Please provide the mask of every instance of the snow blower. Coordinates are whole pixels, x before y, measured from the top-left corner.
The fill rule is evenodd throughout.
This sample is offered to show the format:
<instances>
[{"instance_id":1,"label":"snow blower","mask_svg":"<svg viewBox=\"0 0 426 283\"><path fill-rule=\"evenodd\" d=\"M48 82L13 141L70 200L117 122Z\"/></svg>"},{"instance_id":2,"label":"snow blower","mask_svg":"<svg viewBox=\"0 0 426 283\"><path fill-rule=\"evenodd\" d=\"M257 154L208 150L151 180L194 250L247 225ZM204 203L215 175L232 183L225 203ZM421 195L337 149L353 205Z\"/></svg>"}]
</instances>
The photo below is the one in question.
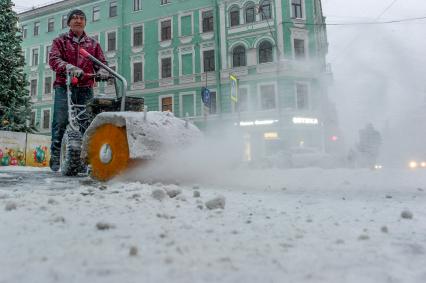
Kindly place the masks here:
<instances>
[{"instance_id":1,"label":"snow blower","mask_svg":"<svg viewBox=\"0 0 426 283\"><path fill-rule=\"evenodd\" d=\"M88 105L78 105L72 103L70 87L72 78L68 77L67 83L68 89L69 123L63 139L61 151L61 170L63 175L74 176L86 170L86 166L89 165L89 171L92 178L103 181L111 179L136 164L146 162L153 159L164 150L188 146L195 140L201 137L201 133L197 127L185 120L179 119L170 112L147 111L143 98L126 96L127 82L125 78L92 56L85 49L80 49L80 54L109 72L115 86L115 97L100 95L94 97ZM116 82L117 78L121 83L121 88L119 92Z\"/></svg>"}]
</instances>

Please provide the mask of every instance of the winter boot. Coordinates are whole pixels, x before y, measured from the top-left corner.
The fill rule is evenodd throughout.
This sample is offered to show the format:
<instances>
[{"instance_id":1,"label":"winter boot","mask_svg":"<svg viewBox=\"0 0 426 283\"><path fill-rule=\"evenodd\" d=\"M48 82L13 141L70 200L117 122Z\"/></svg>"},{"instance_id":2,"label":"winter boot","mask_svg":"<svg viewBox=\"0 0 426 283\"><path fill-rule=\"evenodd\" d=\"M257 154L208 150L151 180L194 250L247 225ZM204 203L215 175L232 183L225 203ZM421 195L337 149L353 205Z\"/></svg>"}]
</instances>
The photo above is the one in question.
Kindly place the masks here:
<instances>
[{"instance_id":1,"label":"winter boot","mask_svg":"<svg viewBox=\"0 0 426 283\"><path fill-rule=\"evenodd\" d=\"M49 165L51 169L53 172L57 172L59 170L60 166L60 160L58 156L51 156L49 163Z\"/></svg>"}]
</instances>

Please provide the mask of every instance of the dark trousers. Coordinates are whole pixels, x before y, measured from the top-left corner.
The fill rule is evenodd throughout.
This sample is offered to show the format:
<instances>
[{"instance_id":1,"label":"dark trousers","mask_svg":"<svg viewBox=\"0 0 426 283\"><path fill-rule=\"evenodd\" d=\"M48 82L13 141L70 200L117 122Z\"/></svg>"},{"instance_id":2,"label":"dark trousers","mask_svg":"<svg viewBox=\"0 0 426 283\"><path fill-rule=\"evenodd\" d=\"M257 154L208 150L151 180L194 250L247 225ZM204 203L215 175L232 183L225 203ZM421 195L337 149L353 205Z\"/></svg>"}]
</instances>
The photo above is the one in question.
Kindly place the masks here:
<instances>
[{"instance_id":1,"label":"dark trousers","mask_svg":"<svg viewBox=\"0 0 426 283\"><path fill-rule=\"evenodd\" d=\"M59 157L60 153L62 139L65 131L68 124L68 109L67 94L67 90L66 86L55 87L55 92L54 105L52 126L51 139L51 157ZM93 88L79 88L75 87L77 88L72 88L72 101L76 104L86 104L89 100L93 98Z\"/></svg>"}]
</instances>

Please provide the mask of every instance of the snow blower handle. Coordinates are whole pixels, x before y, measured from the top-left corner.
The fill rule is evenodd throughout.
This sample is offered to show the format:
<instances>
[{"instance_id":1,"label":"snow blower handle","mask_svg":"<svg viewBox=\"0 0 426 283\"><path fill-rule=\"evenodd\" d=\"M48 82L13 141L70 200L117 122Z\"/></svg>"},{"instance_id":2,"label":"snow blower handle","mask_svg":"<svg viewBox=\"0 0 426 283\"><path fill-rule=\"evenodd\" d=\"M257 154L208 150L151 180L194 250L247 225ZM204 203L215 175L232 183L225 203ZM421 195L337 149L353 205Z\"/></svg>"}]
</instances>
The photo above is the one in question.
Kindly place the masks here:
<instances>
[{"instance_id":1,"label":"snow blower handle","mask_svg":"<svg viewBox=\"0 0 426 283\"><path fill-rule=\"evenodd\" d=\"M116 78L122 82L122 87L121 89L122 93L121 102L121 107L120 111L125 111L125 104L127 85L127 80L122 76L116 72L89 53L84 49L80 47L79 51L80 55L91 60L93 62L101 67L107 71Z\"/></svg>"}]
</instances>

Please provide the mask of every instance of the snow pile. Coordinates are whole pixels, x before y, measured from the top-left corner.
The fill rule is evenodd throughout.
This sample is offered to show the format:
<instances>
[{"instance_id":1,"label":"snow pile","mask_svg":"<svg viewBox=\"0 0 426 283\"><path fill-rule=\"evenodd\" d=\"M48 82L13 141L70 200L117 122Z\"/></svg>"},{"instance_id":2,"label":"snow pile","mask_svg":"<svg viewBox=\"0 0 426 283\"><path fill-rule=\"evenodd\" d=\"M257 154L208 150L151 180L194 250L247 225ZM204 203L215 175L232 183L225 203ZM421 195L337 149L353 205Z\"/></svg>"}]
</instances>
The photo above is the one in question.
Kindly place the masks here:
<instances>
[{"instance_id":1,"label":"snow pile","mask_svg":"<svg viewBox=\"0 0 426 283\"><path fill-rule=\"evenodd\" d=\"M87 145L88 139L96 130L101 125L110 123L119 127L126 126L130 157L132 159L152 159L163 150L165 150L170 147L178 148L187 146L202 136L200 131L192 123L187 123L183 120L175 117L173 113L167 112L150 111L146 113L140 112L106 112L98 114L87 130L83 144L83 157L87 156Z\"/></svg>"}]
</instances>

